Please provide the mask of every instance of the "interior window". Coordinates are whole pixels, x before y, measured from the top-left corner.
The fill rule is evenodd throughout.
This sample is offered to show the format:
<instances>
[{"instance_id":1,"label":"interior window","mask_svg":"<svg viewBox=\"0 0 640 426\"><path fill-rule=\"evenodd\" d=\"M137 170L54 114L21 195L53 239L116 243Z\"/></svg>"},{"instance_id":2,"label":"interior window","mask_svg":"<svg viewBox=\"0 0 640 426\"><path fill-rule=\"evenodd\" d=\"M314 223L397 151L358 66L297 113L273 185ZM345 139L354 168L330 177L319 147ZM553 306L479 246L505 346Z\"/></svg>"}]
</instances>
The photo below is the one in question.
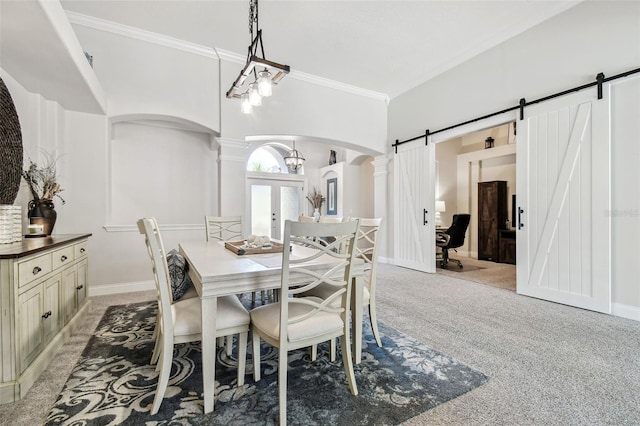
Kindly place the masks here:
<instances>
[{"instance_id":1,"label":"interior window","mask_svg":"<svg viewBox=\"0 0 640 426\"><path fill-rule=\"evenodd\" d=\"M270 146L262 146L254 151L251 155L247 163L247 171L273 173L288 173L288 170L284 163L282 155L278 150Z\"/></svg>"}]
</instances>

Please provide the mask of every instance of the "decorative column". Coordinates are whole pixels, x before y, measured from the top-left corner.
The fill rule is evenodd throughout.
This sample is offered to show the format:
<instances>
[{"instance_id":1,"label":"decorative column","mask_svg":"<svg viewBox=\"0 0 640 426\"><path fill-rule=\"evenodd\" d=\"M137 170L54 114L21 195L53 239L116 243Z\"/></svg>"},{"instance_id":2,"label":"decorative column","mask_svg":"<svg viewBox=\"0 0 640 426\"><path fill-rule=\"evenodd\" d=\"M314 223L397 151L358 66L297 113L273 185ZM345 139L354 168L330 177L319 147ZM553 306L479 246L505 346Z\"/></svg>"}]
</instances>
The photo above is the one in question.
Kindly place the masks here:
<instances>
[{"instance_id":1,"label":"decorative column","mask_svg":"<svg viewBox=\"0 0 640 426\"><path fill-rule=\"evenodd\" d=\"M393 246L388 244L391 240L389 237L392 233L393 224L392 219L392 205L389 201L388 182L389 173L388 166L390 159L389 155L375 157L371 164L374 166L374 217L384 217L384 227L383 232L379 237L376 244L379 244L378 251L378 258L380 262L388 263L388 259L393 258L387 248Z\"/></svg>"}]
</instances>

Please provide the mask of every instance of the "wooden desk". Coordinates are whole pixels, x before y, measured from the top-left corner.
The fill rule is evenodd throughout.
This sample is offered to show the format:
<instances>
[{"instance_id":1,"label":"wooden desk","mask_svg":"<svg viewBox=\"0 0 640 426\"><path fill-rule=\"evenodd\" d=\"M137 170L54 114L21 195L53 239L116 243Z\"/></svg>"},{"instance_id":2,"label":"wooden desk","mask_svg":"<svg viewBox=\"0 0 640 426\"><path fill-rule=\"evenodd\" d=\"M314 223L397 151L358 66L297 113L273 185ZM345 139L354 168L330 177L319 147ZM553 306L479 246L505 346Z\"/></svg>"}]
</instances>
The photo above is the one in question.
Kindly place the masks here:
<instances>
[{"instance_id":1,"label":"wooden desk","mask_svg":"<svg viewBox=\"0 0 640 426\"><path fill-rule=\"evenodd\" d=\"M180 251L189 264L189 275L202 301L202 348L204 407L204 413L212 412L214 407L215 359L216 341L215 337L217 300L218 296L281 288L281 271L282 253L239 256L224 248L224 244L216 241L190 241L179 244ZM354 362L359 363L361 359L362 340L363 304L362 298L363 287L364 261L356 259L352 268L354 278L352 288L352 346ZM336 260L326 255L317 259L311 264L304 264L305 269L329 270ZM315 249L294 245L291 255L301 257ZM296 277L292 270L291 281L295 284Z\"/></svg>"}]
</instances>

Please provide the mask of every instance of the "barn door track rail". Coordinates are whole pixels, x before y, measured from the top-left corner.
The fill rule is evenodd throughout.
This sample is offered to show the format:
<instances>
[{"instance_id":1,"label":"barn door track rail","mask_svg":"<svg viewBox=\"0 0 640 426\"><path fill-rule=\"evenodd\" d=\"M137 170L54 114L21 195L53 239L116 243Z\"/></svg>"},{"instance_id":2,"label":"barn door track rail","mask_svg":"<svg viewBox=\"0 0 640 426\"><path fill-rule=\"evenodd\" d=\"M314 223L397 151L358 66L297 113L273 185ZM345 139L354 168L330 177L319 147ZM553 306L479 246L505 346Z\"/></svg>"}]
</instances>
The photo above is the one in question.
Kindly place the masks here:
<instances>
[{"instance_id":1,"label":"barn door track rail","mask_svg":"<svg viewBox=\"0 0 640 426\"><path fill-rule=\"evenodd\" d=\"M424 134L402 141L396 140L392 145L397 155L398 150L398 146L410 142L423 138L425 138L425 145L428 145L428 136L446 131L472 123L496 116L508 112L516 110L520 110L520 120L524 120L524 108L538 103L596 86L597 90L598 99L603 99L603 84L610 81L629 76L636 73L640 73L640 68L636 68L607 78L603 73L598 73L595 81L583 85L559 92L537 99L528 102L524 97L519 100L519 104L496 112L472 119L433 131L427 129Z\"/></svg>"}]
</instances>

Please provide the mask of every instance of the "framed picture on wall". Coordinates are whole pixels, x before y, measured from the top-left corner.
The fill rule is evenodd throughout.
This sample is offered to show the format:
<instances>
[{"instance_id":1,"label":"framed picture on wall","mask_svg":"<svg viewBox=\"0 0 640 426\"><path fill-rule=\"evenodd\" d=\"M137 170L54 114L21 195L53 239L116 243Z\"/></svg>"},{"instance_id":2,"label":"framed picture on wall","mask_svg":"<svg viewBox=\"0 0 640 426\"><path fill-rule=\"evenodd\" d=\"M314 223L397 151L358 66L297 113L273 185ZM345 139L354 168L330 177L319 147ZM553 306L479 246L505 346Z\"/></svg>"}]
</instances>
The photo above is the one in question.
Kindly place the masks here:
<instances>
[{"instance_id":1,"label":"framed picture on wall","mask_svg":"<svg viewBox=\"0 0 640 426\"><path fill-rule=\"evenodd\" d=\"M337 205L337 178L332 178L327 180L327 215L337 215L337 210L338 212Z\"/></svg>"}]
</instances>

